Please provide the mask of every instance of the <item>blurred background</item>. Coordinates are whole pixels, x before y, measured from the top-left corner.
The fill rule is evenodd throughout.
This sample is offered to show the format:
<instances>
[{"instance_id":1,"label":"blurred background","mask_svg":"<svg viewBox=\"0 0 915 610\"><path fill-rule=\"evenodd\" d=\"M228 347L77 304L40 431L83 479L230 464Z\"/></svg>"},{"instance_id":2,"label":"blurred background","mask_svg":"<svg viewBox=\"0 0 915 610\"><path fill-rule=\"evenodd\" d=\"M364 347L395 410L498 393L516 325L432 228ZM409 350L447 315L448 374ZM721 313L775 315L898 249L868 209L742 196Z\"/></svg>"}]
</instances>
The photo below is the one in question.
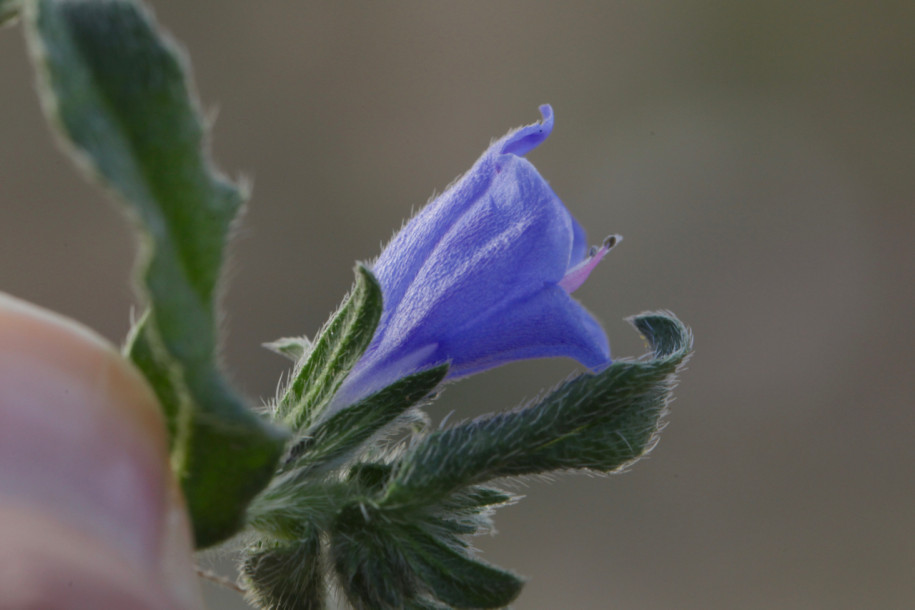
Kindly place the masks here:
<instances>
[{"instance_id":1,"label":"blurred background","mask_svg":"<svg viewBox=\"0 0 915 610\"><path fill-rule=\"evenodd\" d=\"M226 362L239 387L257 403L270 399L286 363L259 345L281 336L315 333L351 284L353 261L371 259L407 216L472 164L493 138L538 119L537 105L549 101L556 111L556 131L530 158L597 242L612 231L626 238L576 295L605 323L615 356L637 356L645 346L623 318L646 309L670 308L694 329L697 351L682 379L665 433L653 454L623 475L608 477L565 476L523 487L526 500L497 514L498 535L475 540L487 560L530 577L517 609L915 608L915 413L912 394L915 262L915 2L571 1L333 3L152 0L158 18L190 52L202 101L216 115L213 154L225 172L253 180L253 198L236 240L225 305ZM0 30L0 289L72 316L120 344L135 300L127 282L135 250L124 220L59 152L39 110L20 29ZM574 370L571 361L518 363L453 385L432 414L460 418L514 405ZM205 585L212 608L244 608L236 595Z\"/></svg>"}]
</instances>

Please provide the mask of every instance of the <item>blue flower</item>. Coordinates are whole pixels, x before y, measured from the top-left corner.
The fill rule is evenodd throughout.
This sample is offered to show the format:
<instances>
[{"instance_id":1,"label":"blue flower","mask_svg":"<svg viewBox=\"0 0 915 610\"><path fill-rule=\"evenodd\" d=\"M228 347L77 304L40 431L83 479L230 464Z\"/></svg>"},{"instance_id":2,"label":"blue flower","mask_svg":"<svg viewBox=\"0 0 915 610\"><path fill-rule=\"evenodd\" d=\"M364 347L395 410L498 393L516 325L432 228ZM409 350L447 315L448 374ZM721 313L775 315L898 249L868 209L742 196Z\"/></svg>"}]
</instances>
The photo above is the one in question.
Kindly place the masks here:
<instances>
[{"instance_id":1,"label":"blue flower","mask_svg":"<svg viewBox=\"0 0 915 610\"><path fill-rule=\"evenodd\" d=\"M620 237L611 235L600 248L587 248L585 233L537 170L522 156L546 140L554 125L551 106L540 106L542 121L513 131L491 145L471 169L405 225L371 267L383 290L383 314L372 342L333 400L338 409L417 371L446 362L450 363L449 379L458 378L516 360L560 356L573 358L595 371L610 363L608 340L598 321L570 296Z\"/></svg>"}]
</instances>

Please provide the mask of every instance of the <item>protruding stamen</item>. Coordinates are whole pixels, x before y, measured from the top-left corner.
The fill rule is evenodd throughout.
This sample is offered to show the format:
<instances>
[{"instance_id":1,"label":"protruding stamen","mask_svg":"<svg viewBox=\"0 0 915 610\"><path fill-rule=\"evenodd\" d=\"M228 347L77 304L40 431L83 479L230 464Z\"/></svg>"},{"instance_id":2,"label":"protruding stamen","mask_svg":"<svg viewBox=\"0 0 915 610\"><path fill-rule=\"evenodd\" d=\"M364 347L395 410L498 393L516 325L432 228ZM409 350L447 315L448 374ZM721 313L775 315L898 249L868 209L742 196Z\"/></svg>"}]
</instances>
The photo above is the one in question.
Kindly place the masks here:
<instances>
[{"instance_id":1,"label":"protruding stamen","mask_svg":"<svg viewBox=\"0 0 915 610\"><path fill-rule=\"evenodd\" d=\"M559 282L559 286L569 293L571 293L578 289L587 279L590 273L610 250L623 239L620 235L613 234L607 237L603 242L600 248L592 246L586 258L579 263L567 270L564 276Z\"/></svg>"},{"instance_id":2,"label":"protruding stamen","mask_svg":"<svg viewBox=\"0 0 915 610\"><path fill-rule=\"evenodd\" d=\"M602 245L609 251L622 241L622 236L617 234L612 234L605 238Z\"/></svg>"}]
</instances>

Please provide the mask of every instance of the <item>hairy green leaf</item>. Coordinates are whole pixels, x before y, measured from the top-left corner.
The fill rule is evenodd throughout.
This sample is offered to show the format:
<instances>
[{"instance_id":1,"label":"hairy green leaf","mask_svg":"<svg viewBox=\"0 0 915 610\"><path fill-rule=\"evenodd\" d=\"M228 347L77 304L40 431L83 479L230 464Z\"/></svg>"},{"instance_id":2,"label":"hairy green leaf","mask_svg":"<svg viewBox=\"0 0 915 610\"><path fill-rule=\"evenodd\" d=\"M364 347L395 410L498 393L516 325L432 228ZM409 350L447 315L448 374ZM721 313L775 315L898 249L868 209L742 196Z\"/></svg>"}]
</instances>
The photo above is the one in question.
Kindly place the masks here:
<instances>
[{"instance_id":1,"label":"hairy green leaf","mask_svg":"<svg viewBox=\"0 0 915 610\"><path fill-rule=\"evenodd\" d=\"M174 452L179 439L179 421L183 410L191 409L191 403L179 387L180 383L175 374L162 364L162 346L153 344L159 340L150 332L147 319L151 313L147 311L144 315L132 328L125 343L125 352L132 362L141 370L155 392L164 415L169 435L170 450Z\"/></svg>"},{"instance_id":2,"label":"hairy green leaf","mask_svg":"<svg viewBox=\"0 0 915 610\"><path fill-rule=\"evenodd\" d=\"M476 535L493 532L492 514L496 508L515 503L520 497L501 490L477 486L469 486L461 489L447 496L437 503L432 503L418 511L407 510L406 514L414 513L413 519L425 522L429 531L435 531L442 537L449 537L456 546L463 546L463 540L459 536Z\"/></svg>"},{"instance_id":3,"label":"hairy green leaf","mask_svg":"<svg viewBox=\"0 0 915 610\"><path fill-rule=\"evenodd\" d=\"M370 343L381 316L382 308L382 295L380 286L371 271L361 264L356 267L356 283L340 308L330 319L314 342L305 360L297 367L283 395L276 406L274 417L294 430L299 430L313 423L321 410L333 396L343 381Z\"/></svg>"},{"instance_id":4,"label":"hairy green leaf","mask_svg":"<svg viewBox=\"0 0 915 610\"><path fill-rule=\"evenodd\" d=\"M453 535L440 532L422 516L379 510L366 503L356 503L342 510L331 531L330 549L338 579L349 601L357 608L388 609L411 607L439 607L437 602L444 602L448 607L491 608L504 606L517 596L524 582L514 575L470 558L467 551Z\"/></svg>"},{"instance_id":5,"label":"hairy green leaf","mask_svg":"<svg viewBox=\"0 0 915 610\"><path fill-rule=\"evenodd\" d=\"M248 523L260 532L278 539L297 538L302 527L326 527L329 521L346 502L355 498L376 497L388 479L391 469L389 464L365 462L353 463L343 483L337 475L343 465L356 459L368 441L383 434L398 422L405 422L404 415L442 381L448 370L447 364L407 377L312 426L298 442L293 444L283 465L267 489L253 500L248 512Z\"/></svg>"},{"instance_id":6,"label":"hairy green leaf","mask_svg":"<svg viewBox=\"0 0 915 610\"><path fill-rule=\"evenodd\" d=\"M141 278L149 309L132 335L128 351L155 389L173 432L173 462L186 495L198 546L207 546L228 537L240 527L245 504L268 482L283 448L285 434L259 419L231 389L217 367L217 320L215 308L221 264L230 228L243 201L242 192L215 171L206 152L204 126L186 74L186 64L173 43L159 33L150 15L134 0L32 0L27 5L25 27L39 77L39 89L46 110L79 164L113 191L139 225L142 235Z\"/></svg>"},{"instance_id":7,"label":"hairy green leaf","mask_svg":"<svg viewBox=\"0 0 915 610\"><path fill-rule=\"evenodd\" d=\"M337 518L330 539L330 554L340 585L348 600L355 608L378 610L404 608L417 594L418 583L402 552L404 544L391 524L374 518L378 514L362 504L356 504L344 509Z\"/></svg>"},{"instance_id":8,"label":"hairy green leaf","mask_svg":"<svg viewBox=\"0 0 915 610\"><path fill-rule=\"evenodd\" d=\"M368 440L394 422L411 407L424 398L445 378L449 365L442 365L404 378L315 424L304 432L300 441L293 445L283 470L298 469L304 475L318 469L324 469L350 457Z\"/></svg>"},{"instance_id":9,"label":"hairy green leaf","mask_svg":"<svg viewBox=\"0 0 915 610\"><path fill-rule=\"evenodd\" d=\"M289 474L277 477L266 490L257 496L248 507L248 524L260 533L277 540L294 540L302 537L303 532L313 528L322 530L327 529L343 508L350 503L360 490L352 485L332 480L313 482L304 485L292 480Z\"/></svg>"},{"instance_id":10,"label":"hairy green leaf","mask_svg":"<svg viewBox=\"0 0 915 610\"><path fill-rule=\"evenodd\" d=\"M249 600L262 610L324 610L325 606L324 570L321 559L321 541L318 532L312 531L309 536L293 542L275 543L259 543L248 549L241 570L242 579L246 586Z\"/></svg>"},{"instance_id":11,"label":"hairy green leaf","mask_svg":"<svg viewBox=\"0 0 915 610\"><path fill-rule=\"evenodd\" d=\"M649 342L653 356L639 361L618 361L596 375L580 375L560 385L537 404L518 410L489 416L430 434L410 450L399 465L382 504L388 506L432 502L468 485L501 477L531 475L557 470L587 469L606 473L622 468L651 448L671 394L677 372L690 353L693 338L685 326L670 313L648 313L630 320Z\"/></svg>"},{"instance_id":12,"label":"hairy green leaf","mask_svg":"<svg viewBox=\"0 0 915 610\"><path fill-rule=\"evenodd\" d=\"M471 558L451 546L444 544L440 538L433 536L416 526L404 526L409 541L404 547L406 560L424 583L438 599L454 607L465 608L498 608L507 605L519 594L524 583L516 575Z\"/></svg>"}]
</instances>

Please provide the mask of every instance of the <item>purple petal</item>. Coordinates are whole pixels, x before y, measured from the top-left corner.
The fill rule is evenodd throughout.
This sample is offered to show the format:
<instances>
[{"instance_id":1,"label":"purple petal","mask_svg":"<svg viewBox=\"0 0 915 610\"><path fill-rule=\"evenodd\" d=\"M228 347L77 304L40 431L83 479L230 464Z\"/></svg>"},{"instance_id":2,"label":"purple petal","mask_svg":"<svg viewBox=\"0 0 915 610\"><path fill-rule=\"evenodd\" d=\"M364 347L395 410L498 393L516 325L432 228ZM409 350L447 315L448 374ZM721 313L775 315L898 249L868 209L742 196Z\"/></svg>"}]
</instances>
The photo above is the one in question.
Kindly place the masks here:
<instances>
[{"instance_id":1,"label":"purple petal","mask_svg":"<svg viewBox=\"0 0 915 610\"><path fill-rule=\"evenodd\" d=\"M581 262L587 254L589 247L584 229L574 218L571 218L572 222L573 236L573 242L572 249L568 266L571 267Z\"/></svg>"},{"instance_id":2,"label":"purple petal","mask_svg":"<svg viewBox=\"0 0 915 610\"><path fill-rule=\"evenodd\" d=\"M550 105L541 105L539 108L542 119L541 123L536 123L519 129L509 134L497 142L493 148L497 149L503 154L511 154L519 156L523 156L541 144L551 133L554 123L553 111Z\"/></svg>"},{"instance_id":3,"label":"purple petal","mask_svg":"<svg viewBox=\"0 0 915 610\"><path fill-rule=\"evenodd\" d=\"M372 267L383 291L384 309L373 341L335 397L336 409L419 370L449 361L449 378L456 378L518 359L567 356L595 370L609 363L609 345L600 324L568 294L582 284L607 250L603 248L587 259L586 234L535 168L521 156L545 141L553 128L553 115L550 106L541 106L542 122L515 130L493 143L468 173L414 217L390 242Z\"/></svg>"},{"instance_id":4,"label":"purple petal","mask_svg":"<svg viewBox=\"0 0 915 610\"><path fill-rule=\"evenodd\" d=\"M443 353L454 351L456 347L450 344L459 340L463 361L453 363L449 377L458 378L506 363L523 359L553 357L568 357L577 360L587 367L596 370L609 363L610 353L608 341L600 324L564 290L555 285L545 287L537 293L505 304L474 323L473 328L445 339L438 350Z\"/></svg>"},{"instance_id":5,"label":"purple petal","mask_svg":"<svg viewBox=\"0 0 915 610\"><path fill-rule=\"evenodd\" d=\"M571 217L537 172L526 160L515 158L492 183L488 192L471 206L443 235L407 288L399 305L393 308L384 328L386 343L428 343L455 327L462 327L500 303L531 292L531 287L560 281L565 274L572 245ZM376 267L376 273L385 288L385 269Z\"/></svg>"}]
</instances>

